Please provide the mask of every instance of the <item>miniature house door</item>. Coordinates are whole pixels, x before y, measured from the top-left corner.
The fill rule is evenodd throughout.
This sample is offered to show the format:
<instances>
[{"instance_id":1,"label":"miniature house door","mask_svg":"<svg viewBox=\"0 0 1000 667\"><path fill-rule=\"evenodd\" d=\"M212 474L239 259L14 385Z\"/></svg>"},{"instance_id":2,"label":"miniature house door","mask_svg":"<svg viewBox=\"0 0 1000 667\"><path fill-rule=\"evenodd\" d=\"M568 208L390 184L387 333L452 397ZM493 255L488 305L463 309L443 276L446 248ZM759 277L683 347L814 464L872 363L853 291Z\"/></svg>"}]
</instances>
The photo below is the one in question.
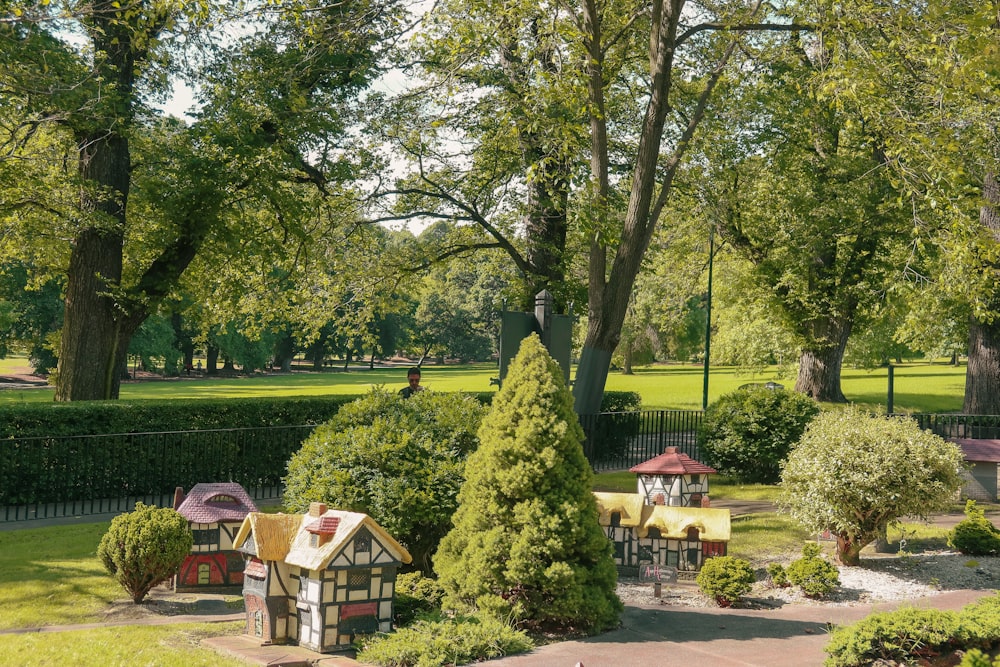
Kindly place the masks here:
<instances>
[{"instance_id":1,"label":"miniature house door","mask_svg":"<svg viewBox=\"0 0 1000 667\"><path fill-rule=\"evenodd\" d=\"M320 613L319 608L313 605L297 606L298 614L299 636L298 640L300 645L317 647L321 646L323 625Z\"/></svg>"}]
</instances>

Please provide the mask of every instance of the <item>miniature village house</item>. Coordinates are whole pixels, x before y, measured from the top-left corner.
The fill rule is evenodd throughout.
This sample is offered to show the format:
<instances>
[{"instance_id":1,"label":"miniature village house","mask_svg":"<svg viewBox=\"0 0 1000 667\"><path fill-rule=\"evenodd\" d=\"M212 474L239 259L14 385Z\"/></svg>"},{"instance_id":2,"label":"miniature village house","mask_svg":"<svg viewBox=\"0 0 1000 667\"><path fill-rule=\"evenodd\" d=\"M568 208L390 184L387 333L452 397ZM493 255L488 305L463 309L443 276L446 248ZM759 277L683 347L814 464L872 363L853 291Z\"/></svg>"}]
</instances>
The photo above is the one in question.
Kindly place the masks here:
<instances>
[{"instance_id":1,"label":"miniature village house","mask_svg":"<svg viewBox=\"0 0 1000 667\"><path fill-rule=\"evenodd\" d=\"M731 535L730 513L728 509L715 509L708 507L708 476L717 471L677 451L675 447L669 447L663 454L631 468L637 475L637 494L595 492L599 513L599 522L613 544L616 566L624 573L642 573L644 569L666 567L673 568L680 572L699 570L706 558L725 554Z\"/></svg>"},{"instance_id":2,"label":"miniature village house","mask_svg":"<svg viewBox=\"0 0 1000 667\"><path fill-rule=\"evenodd\" d=\"M175 589L179 591L239 589L243 583L245 557L234 548L234 538L245 517L258 509L243 487L236 483L201 483L195 485L186 496L179 486L175 492L174 507L188 522L193 535L193 546L190 554L182 564L175 579Z\"/></svg>"},{"instance_id":3,"label":"miniature village house","mask_svg":"<svg viewBox=\"0 0 1000 667\"><path fill-rule=\"evenodd\" d=\"M244 521L235 540L236 547L248 557L243 588L247 624L246 633L266 644L294 643L319 652L329 652L349 648L356 634L392 630L396 575L399 566L412 560L408 552L366 514L328 509L324 503L312 503L306 515L295 515L251 513Z\"/></svg>"}]
</instances>

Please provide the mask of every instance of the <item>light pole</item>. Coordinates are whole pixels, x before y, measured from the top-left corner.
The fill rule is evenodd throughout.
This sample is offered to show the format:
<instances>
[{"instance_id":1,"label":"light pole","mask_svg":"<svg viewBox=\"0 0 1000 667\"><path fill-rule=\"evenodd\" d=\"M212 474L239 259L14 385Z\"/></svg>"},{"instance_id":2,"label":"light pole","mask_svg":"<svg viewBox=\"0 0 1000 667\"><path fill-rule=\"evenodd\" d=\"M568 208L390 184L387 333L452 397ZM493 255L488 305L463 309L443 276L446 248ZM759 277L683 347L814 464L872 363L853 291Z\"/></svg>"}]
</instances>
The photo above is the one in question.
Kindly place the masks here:
<instances>
[{"instance_id":1,"label":"light pole","mask_svg":"<svg viewBox=\"0 0 1000 667\"><path fill-rule=\"evenodd\" d=\"M709 378L710 358L711 330L712 290L714 253L714 227L710 229L710 243L709 250L707 298L706 309L705 344L704 355L703 386L703 391L702 410L707 409L708 403Z\"/></svg>"}]
</instances>

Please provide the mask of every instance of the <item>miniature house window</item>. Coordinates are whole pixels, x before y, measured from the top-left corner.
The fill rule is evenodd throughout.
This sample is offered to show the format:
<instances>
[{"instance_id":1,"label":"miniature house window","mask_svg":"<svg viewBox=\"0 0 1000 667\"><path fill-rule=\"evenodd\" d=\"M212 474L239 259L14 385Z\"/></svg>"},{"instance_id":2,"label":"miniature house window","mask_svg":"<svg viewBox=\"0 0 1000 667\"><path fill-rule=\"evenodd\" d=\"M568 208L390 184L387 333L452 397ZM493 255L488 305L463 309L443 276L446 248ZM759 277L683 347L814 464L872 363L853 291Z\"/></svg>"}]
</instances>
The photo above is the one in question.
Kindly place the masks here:
<instances>
[{"instance_id":1,"label":"miniature house window","mask_svg":"<svg viewBox=\"0 0 1000 667\"><path fill-rule=\"evenodd\" d=\"M205 501L210 503L229 504L239 504L237 500L233 496L225 494L218 494Z\"/></svg>"},{"instance_id":2,"label":"miniature house window","mask_svg":"<svg viewBox=\"0 0 1000 667\"><path fill-rule=\"evenodd\" d=\"M193 529L192 532L194 546L213 546L218 544L219 540L219 531L218 527L213 529Z\"/></svg>"},{"instance_id":3,"label":"miniature house window","mask_svg":"<svg viewBox=\"0 0 1000 667\"><path fill-rule=\"evenodd\" d=\"M661 539L662 535L660 529L656 527L649 527L647 534L647 538L652 539Z\"/></svg>"},{"instance_id":4,"label":"miniature house window","mask_svg":"<svg viewBox=\"0 0 1000 667\"><path fill-rule=\"evenodd\" d=\"M698 528L692 526L687 529L687 534L686 539L689 541L698 541L700 538L700 534Z\"/></svg>"},{"instance_id":5,"label":"miniature house window","mask_svg":"<svg viewBox=\"0 0 1000 667\"><path fill-rule=\"evenodd\" d=\"M263 637L263 615L259 610L254 612L254 635L258 637Z\"/></svg>"},{"instance_id":6,"label":"miniature house window","mask_svg":"<svg viewBox=\"0 0 1000 667\"><path fill-rule=\"evenodd\" d=\"M349 590L369 590L371 585L371 571L368 569L349 570L348 577L347 586Z\"/></svg>"},{"instance_id":7,"label":"miniature house window","mask_svg":"<svg viewBox=\"0 0 1000 667\"><path fill-rule=\"evenodd\" d=\"M621 512L612 512L610 516L610 527L620 527L621 523Z\"/></svg>"},{"instance_id":8,"label":"miniature house window","mask_svg":"<svg viewBox=\"0 0 1000 667\"><path fill-rule=\"evenodd\" d=\"M356 553L367 553L371 551L372 537L367 531L362 530L356 535L354 543Z\"/></svg>"},{"instance_id":9,"label":"miniature house window","mask_svg":"<svg viewBox=\"0 0 1000 667\"><path fill-rule=\"evenodd\" d=\"M309 546L315 548L320 547L320 535L317 533L312 533L309 537Z\"/></svg>"},{"instance_id":10,"label":"miniature house window","mask_svg":"<svg viewBox=\"0 0 1000 667\"><path fill-rule=\"evenodd\" d=\"M702 483L701 480L701 475L691 475L691 478L690 483L693 485L699 485Z\"/></svg>"}]
</instances>

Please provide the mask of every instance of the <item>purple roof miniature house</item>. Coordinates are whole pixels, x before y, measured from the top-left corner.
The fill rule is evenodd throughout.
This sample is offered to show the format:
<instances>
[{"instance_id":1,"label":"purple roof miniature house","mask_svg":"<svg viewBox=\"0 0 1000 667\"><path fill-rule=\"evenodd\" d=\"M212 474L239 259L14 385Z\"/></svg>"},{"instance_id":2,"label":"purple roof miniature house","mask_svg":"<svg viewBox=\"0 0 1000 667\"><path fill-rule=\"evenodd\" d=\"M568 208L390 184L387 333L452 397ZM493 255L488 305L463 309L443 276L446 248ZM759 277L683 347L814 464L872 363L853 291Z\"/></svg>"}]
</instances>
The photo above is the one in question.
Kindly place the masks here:
<instances>
[{"instance_id":1,"label":"purple roof miniature house","mask_svg":"<svg viewBox=\"0 0 1000 667\"><path fill-rule=\"evenodd\" d=\"M236 483L199 483L194 486L186 496L180 487L175 493L174 507L189 523L194 539L191 553L184 561L175 580L175 591L241 589L244 577L244 556L233 547L235 536L246 516L258 509L243 487Z\"/></svg>"}]
</instances>

